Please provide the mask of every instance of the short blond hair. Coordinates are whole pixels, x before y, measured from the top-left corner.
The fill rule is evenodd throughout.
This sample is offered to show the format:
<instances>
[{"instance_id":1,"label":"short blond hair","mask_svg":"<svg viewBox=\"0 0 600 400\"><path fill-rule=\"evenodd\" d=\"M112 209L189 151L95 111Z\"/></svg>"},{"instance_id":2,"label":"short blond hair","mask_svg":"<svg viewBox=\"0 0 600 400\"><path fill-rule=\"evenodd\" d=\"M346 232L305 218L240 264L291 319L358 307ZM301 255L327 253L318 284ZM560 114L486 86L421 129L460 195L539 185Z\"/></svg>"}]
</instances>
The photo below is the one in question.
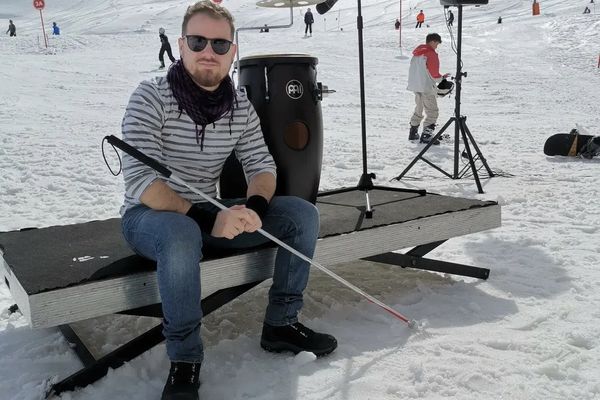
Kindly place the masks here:
<instances>
[{"instance_id":1,"label":"short blond hair","mask_svg":"<svg viewBox=\"0 0 600 400\"><path fill-rule=\"evenodd\" d=\"M214 3L210 0L202 0L188 7L184 16L182 26L182 36L185 36L188 22L195 14L204 14L216 19L225 19L229 23L231 30L231 36L233 39L235 32L234 19L231 13L226 8Z\"/></svg>"}]
</instances>

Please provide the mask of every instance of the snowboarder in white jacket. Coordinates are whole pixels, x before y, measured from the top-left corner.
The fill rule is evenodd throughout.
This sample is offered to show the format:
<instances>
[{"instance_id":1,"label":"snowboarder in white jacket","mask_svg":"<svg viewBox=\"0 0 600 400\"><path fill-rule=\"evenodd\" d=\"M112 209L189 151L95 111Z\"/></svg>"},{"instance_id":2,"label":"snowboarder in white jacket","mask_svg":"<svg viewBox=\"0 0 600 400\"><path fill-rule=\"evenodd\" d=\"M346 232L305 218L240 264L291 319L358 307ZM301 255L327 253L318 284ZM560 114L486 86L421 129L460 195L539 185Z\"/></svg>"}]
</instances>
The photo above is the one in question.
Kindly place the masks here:
<instances>
[{"instance_id":1,"label":"snowboarder in white jacket","mask_svg":"<svg viewBox=\"0 0 600 400\"><path fill-rule=\"evenodd\" d=\"M415 93L415 108L410 123L409 140L415 140L419 139L418 129L424 117L423 110L426 114L423 131L420 137L422 143L427 143L432 139L435 126L439 113L437 102L437 84L450 74L441 75L439 71L439 60L438 55L435 50L442 41L440 35L436 33L432 33L427 35L425 44L422 44L413 50L413 55L410 65L407 89ZM433 144L440 144L437 140Z\"/></svg>"}]
</instances>

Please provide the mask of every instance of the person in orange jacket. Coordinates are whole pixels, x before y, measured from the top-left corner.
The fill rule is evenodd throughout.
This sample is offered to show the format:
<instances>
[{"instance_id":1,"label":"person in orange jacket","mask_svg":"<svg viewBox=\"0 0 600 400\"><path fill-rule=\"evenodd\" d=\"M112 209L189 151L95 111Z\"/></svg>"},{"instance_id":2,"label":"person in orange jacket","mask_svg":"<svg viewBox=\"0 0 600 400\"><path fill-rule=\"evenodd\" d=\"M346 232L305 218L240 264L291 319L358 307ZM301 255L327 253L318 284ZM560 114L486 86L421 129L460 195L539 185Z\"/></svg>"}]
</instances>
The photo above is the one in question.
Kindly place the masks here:
<instances>
[{"instance_id":1,"label":"person in orange jacket","mask_svg":"<svg viewBox=\"0 0 600 400\"><path fill-rule=\"evenodd\" d=\"M418 13L416 18L417 22L415 28L421 28L421 27L425 20L425 16L422 9L420 12Z\"/></svg>"}]
</instances>

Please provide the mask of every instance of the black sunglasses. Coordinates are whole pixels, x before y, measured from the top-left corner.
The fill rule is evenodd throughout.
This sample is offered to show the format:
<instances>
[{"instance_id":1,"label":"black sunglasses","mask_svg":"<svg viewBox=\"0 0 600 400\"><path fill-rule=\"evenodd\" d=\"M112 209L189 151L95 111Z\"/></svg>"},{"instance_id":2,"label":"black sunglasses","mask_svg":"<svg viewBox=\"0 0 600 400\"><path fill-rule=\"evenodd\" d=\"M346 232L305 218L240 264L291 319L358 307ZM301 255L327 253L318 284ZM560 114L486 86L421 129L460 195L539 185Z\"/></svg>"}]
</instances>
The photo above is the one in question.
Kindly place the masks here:
<instances>
[{"instance_id":1,"label":"black sunglasses","mask_svg":"<svg viewBox=\"0 0 600 400\"><path fill-rule=\"evenodd\" d=\"M198 35L185 35L187 42L188 47L195 52L200 52L204 50L209 42L210 42L212 49L215 53L219 55L223 55L227 53L231 48L232 42L226 39L208 39L205 37Z\"/></svg>"}]
</instances>

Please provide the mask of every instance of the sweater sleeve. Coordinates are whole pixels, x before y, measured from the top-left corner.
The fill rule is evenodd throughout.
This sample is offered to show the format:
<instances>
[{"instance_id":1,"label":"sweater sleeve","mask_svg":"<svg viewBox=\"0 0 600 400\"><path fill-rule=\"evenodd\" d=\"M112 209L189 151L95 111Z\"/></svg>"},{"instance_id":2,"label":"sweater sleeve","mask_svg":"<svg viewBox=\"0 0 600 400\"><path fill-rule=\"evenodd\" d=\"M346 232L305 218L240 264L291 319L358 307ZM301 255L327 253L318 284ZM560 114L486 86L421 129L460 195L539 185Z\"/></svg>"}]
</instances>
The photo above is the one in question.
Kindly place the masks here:
<instances>
[{"instance_id":1,"label":"sweater sleeve","mask_svg":"<svg viewBox=\"0 0 600 400\"><path fill-rule=\"evenodd\" d=\"M258 115L250 102L247 99L248 105L248 111L246 124L246 128L235 146L236 157L241 161L248 182L256 175L260 173L267 172L271 173L276 177L276 166L265 142Z\"/></svg>"},{"instance_id":2,"label":"sweater sleeve","mask_svg":"<svg viewBox=\"0 0 600 400\"><path fill-rule=\"evenodd\" d=\"M122 123L122 140L152 158L161 161L162 157L161 131L164 123L164 105L155 84L149 81L143 81L133 93L128 103ZM123 157L123 174L125 182L125 195L131 203L140 203L139 199L146 188L158 178L157 172L124 152Z\"/></svg>"},{"instance_id":3,"label":"sweater sleeve","mask_svg":"<svg viewBox=\"0 0 600 400\"><path fill-rule=\"evenodd\" d=\"M439 71L439 59L438 54L434 51L432 51L427 54L427 62L426 64L429 72L432 78L437 81L441 79L442 77Z\"/></svg>"}]
</instances>

